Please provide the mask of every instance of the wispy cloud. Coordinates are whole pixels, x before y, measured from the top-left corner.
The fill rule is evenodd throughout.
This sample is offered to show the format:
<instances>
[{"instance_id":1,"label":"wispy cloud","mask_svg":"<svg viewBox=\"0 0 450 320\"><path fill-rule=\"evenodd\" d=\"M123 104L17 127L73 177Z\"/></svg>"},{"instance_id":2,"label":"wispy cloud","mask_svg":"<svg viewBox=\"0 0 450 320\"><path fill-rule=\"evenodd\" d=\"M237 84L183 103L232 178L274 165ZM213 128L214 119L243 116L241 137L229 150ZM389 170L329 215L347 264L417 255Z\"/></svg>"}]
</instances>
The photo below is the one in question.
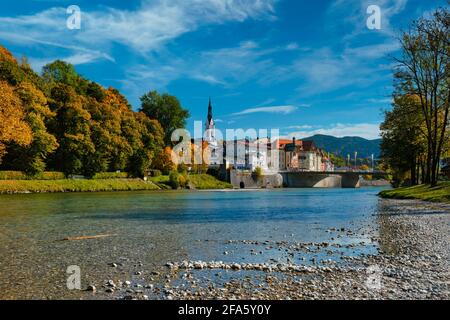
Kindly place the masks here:
<instances>
[{"instance_id":1,"label":"wispy cloud","mask_svg":"<svg viewBox=\"0 0 450 320\"><path fill-rule=\"evenodd\" d=\"M289 126L285 128L288 129L293 129L297 130L301 129L304 130L302 129L308 130L306 129L311 129L314 127L310 125L292 125L294 126Z\"/></svg>"},{"instance_id":2,"label":"wispy cloud","mask_svg":"<svg viewBox=\"0 0 450 320\"><path fill-rule=\"evenodd\" d=\"M126 70L126 89L135 92L142 92L141 85L146 85L150 84L157 89L165 89L171 82L181 78L191 79L226 88L235 88L254 79L261 79L266 77L276 68L276 64L272 61L271 54L288 49L284 47L266 49L262 49L256 41L244 41L235 46L209 50L193 53L189 51L179 55L173 54L166 51L164 57L150 55L146 57L146 63L132 66Z\"/></svg>"},{"instance_id":3,"label":"wispy cloud","mask_svg":"<svg viewBox=\"0 0 450 320\"><path fill-rule=\"evenodd\" d=\"M220 24L231 21L243 21L247 19L275 19L273 6L276 0L261 0L257 1L247 0L175 0L171 1L161 0L142 0L140 6L135 10L120 10L104 6L101 11L82 11L82 30L71 31L66 28L66 8L56 7L31 15L25 15L14 17L0 17L0 30L8 30L8 39L18 42L22 39L14 36L25 34L37 42L52 42L66 46L76 44L87 48L108 47L115 43L121 44L143 53L159 49L169 41L189 32L195 31L201 26L211 24Z\"/></svg>"},{"instance_id":4,"label":"wispy cloud","mask_svg":"<svg viewBox=\"0 0 450 320\"><path fill-rule=\"evenodd\" d=\"M264 107L248 108L236 113L231 114L235 116L240 115L245 115L257 113L263 113L284 114L289 114L299 109L295 106L289 105L285 105L287 106L272 106Z\"/></svg>"},{"instance_id":5,"label":"wispy cloud","mask_svg":"<svg viewBox=\"0 0 450 320\"><path fill-rule=\"evenodd\" d=\"M379 0L375 1L371 0L336 0L329 5L328 12L328 28L333 29L339 24L341 27L344 26L352 29L345 35L344 40L348 40L352 38L367 34L373 32L366 27L366 21L368 16L366 11L369 5L378 5L381 10L381 30L377 30L379 33L390 36L396 35L391 22L393 18L404 10L409 0ZM337 21L334 24L333 21Z\"/></svg>"}]
</instances>

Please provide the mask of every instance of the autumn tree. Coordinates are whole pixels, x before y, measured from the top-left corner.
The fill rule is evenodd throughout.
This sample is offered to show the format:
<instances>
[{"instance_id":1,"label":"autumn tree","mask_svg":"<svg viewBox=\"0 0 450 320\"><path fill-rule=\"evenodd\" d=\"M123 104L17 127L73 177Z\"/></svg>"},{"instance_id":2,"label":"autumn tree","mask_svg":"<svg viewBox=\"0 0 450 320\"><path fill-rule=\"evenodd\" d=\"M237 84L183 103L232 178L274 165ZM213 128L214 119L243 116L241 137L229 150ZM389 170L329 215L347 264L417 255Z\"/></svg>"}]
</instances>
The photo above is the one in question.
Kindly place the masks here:
<instances>
[{"instance_id":1,"label":"autumn tree","mask_svg":"<svg viewBox=\"0 0 450 320\"><path fill-rule=\"evenodd\" d=\"M31 83L26 82L19 85L15 90L16 95L20 98L25 112L24 119L32 130L32 143L28 145L24 145L19 143L12 143L8 149L8 155L6 161L11 164L11 169L23 171L30 175L35 175L44 171L46 167L46 161L48 156L55 151L58 146L56 139L53 135L49 133L45 123L55 115L48 107L46 98L42 92L34 87Z\"/></svg>"},{"instance_id":2,"label":"autumn tree","mask_svg":"<svg viewBox=\"0 0 450 320\"><path fill-rule=\"evenodd\" d=\"M141 176L156 165L159 158L164 159L165 133L173 131L169 127L183 126L188 111L183 111L177 99L167 95L150 94L165 112L154 114L146 103L146 112L134 112L125 97L113 88L106 89L100 85L83 77L77 73L73 65L59 60L44 66L41 76L33 71L24 57L20 65L9 51L0 46L0 159L5 160L0 168L24 171L30 175L34 175L46 169L61 171L68 175L78 174L90 177L101 171L121 171L128 170L132 175ZM157 117L166 124L162 127ZM170 163L160 165L170 167Z\"/></svg>"},{"instance_id":3,"label":"autumn tree","mask_svg":"<svg viewBox=\"0 0 450 320\"><path fill-rule=\"evenodd\" d=\"M0 164L6 152L6 146L10 143L15 143L21 146L28 146L32 141L32 133L31 129L25 120L25 113L20 99L15 95L14 88L5 81L0 81Z\"/></svg>"},{"instance_id":4,"label":"autumn tree","mask_svg":"<svg viewBox=\"0 0 450 320\"><path fill-rule=\"evenodd\" d=\"M152 168L159 170L165 175L167 175L172 171L176 169L176 165L172 160L172 149L169 147L165 147L164 149L159 152L155 158L155 160L153 164L152 163Z\"/></svg>"}]
</instances>

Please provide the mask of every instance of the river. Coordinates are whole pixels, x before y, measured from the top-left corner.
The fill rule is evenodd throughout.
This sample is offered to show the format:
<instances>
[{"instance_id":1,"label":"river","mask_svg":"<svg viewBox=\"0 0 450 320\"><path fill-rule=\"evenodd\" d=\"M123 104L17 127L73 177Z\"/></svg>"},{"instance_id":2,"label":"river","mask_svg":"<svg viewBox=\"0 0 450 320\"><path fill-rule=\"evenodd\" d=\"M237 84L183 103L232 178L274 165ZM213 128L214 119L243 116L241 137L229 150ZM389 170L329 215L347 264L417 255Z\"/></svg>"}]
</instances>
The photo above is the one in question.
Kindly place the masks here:
<instances>
[{"instance_id":1,"label":"river","mask_svg":"<svg viewBox=\"0 0 450 320\"><path fill-rule=\"evenodd\" d=\"M94 283L98 287L109 279L129 280L139 288L150 281L156 286L163 285L165 279L158 276L168 261L197 260L248 263L275 262L290 262L308 265L328 260L338 263L346 263L340 257L365 254L376 254L378 247L376 240L378 234L377 215L380 201L376 195L381 188L363 188L359 189L291 189L244 191L85 193L10 195L0 195L0 299L44 299L89 298L85 292L66 289L67 266L75 265L80 267L82 287ZM277 242L292 243L327 243L327 248L303 253L290 253L272 244ZM62 240L68 237L90 236L109 235L103 238L72 241ZM157 294L148 293L151 298L158 298Z\"/></svg>"}]
</instances>

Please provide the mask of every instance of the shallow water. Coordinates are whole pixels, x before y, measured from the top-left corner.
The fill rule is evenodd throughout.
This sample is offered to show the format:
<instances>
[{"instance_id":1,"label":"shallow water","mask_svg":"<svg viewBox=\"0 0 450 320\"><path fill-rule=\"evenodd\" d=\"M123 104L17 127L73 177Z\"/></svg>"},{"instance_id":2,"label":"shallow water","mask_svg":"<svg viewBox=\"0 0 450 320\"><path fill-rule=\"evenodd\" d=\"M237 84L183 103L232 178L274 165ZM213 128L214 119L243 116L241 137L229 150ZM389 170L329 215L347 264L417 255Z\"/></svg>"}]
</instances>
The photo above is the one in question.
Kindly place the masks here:
<instances>
[{"instance_id":1,"label":"shallow water","mask_svg":"<svg viewBox=\"0 0 450 320\"><path fill-rule=\"evenodd\" d=\"M326 243L343 245L322 250L292 254L293 263L309 264L312 257L317 260L328 259L341 263L340 256L347 255L372 254L377 252L377 244L370 239L378 234L376 216L379 201L376 195L381 188L362 188L358 189L293 189L250 191L162 192L139 192L6 195L0 196L0 298L83 298L82 293L66 290L66 268L70 265L79 265L82 272L82 287L94 282L98 285L109 279L118 279L134 281L142 280L142 276L134 276L135 271L146 273L163 268L168 261L195 260L235 262L287 262L289 252L280 249L274 243ZM76 241L62 241L65 237L90 236L109 233L111 237ZM267 243L247 244L239 240L261 241ZM113 268L108 265L113 262L119 264L119 268ZM346 231L329 231L333 228Z\"/></svg>"}]
</instances>

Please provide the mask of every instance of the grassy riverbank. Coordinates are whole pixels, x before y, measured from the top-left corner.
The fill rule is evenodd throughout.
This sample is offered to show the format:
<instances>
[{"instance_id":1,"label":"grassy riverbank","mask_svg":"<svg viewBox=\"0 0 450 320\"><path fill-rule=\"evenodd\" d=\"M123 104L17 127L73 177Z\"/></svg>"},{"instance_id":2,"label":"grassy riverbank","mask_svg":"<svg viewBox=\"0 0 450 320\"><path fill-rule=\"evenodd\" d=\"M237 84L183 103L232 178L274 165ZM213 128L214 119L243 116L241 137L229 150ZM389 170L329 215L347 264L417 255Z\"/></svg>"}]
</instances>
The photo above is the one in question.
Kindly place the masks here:
<instances>
[{"instance_id":1,"label":"grassy riverbank","mask_svg":"<svg viewBox=\"0 0 450 320\"><path fill-rule=\"evenodd\" d=\"M0 180L0 194L31 193L45 193L68 192L92 192L115 191L130 191L153 190L164 190L171 189L169 178L168 176L159 176L152 178L147 182L140 179L127 179L123 178L103 179L77 179L33 180L22 180L18 179ZM212 176L206 174L188 175L189 182L192 187L199 190L212 189L227 189L232 188L231 184L219 180Z\"/></svg>"},{"instance_id":2,"label":"grassy riverbank","mask_svg":"<svg viewBox=\"0 0 450 320\"><path fill-rule=\"evenodd\" d=\"M190 174L186 176L189 185L194 188L200 190L209 190L232 189L233 187L231 184L220 180L215 177L208 174ZM168 175L160 175L162 176L152 177L148 179L157 185L162 189L171 189L171 184L170 179Z\"/></svg>"},{"instance_id":3,"label":"grassy riverbank","mask_svg":"<svg viewBox=\"0 0 450 320\"><path fill-rule=\"evenodd\" d=\"M450 182L440 182L436 187L432 187L429 185L422 185L410 187L400 188L389 190L382 191L379 195L383 198L402 199L415 199L427 201L438 202L445 202L450 203Z\"/></svg>"},{"instance_id":4,"label":"grassy riverbank","mask_svg":"<svg viewBox=\"0 0 450 320\"><path fill-rule=\"evenodd\" d=\"M194 175L189 175L188 177L189 181L195 188L200 190L215 189L231 189L234 187L229 183L221 181L214 177L210 175L206 174L196 174Z\"/></svg>"},{"instance_id":5,"label":"grassy riverbank","mask_svg":"<svg viewBox=\"0 0 450 320\"><path fill-rule=\"evenodd\" d=\"M0 194L25 193L44 193L67 192L90 192L113 191L126 191L149 190L159 190L160 188L152 182L148 182L138 179L114 179L92 180L86 180L63 179L59 180L0 180Z\"/></svg>"}]
</instances>

